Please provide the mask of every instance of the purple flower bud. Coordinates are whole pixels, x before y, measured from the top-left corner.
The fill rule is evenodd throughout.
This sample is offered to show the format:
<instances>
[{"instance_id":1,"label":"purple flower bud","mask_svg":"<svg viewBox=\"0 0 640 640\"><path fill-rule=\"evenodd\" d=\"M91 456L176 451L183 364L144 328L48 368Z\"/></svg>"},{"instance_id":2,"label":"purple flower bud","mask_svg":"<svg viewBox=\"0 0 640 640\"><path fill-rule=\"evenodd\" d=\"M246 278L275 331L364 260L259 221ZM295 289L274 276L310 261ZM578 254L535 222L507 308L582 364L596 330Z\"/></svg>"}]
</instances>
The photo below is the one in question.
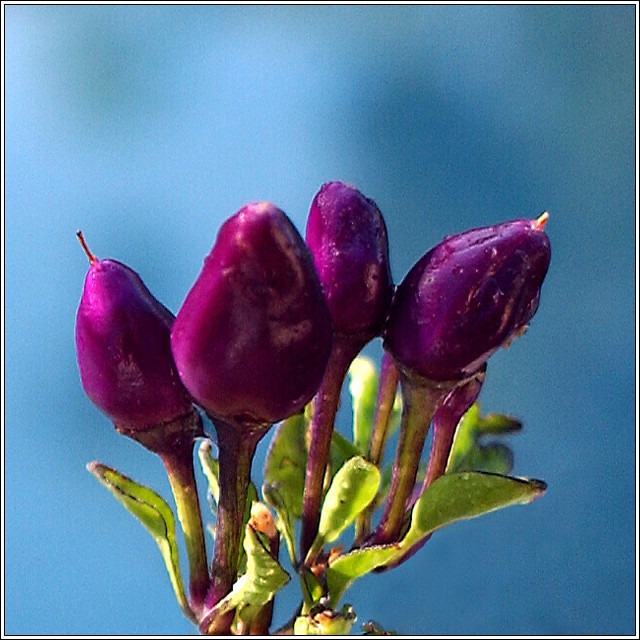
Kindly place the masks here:
<instances>
[{"instance_id":1,"label":"purple flower bud","mask_svg":"<svg viewBox=\"0 0 640 640\"><path fill-rule=\"evenodd\" d=\"M180 381L172 357L170 346L170 331L174 316L155 299L135 272L123 264L114 260L97 260L88 250L80 232L78 236L90 260L90 267L86 277L76 320L76 347L82 385L87 395L97 407L113 420L117 427L132 432L141 432L159 424L189 415L193 410L191 399Z\"/></svg>"},{"instance_id":2,"label":"purple flower bud","mask_svg":"<svg viewBox=\"0 0 640 640\"><path fill-rule=\"evenodd\" d=\"M543 227L549 215L545 212L538 220L517 220L448 237L419 260L398 287L393 300L384 334L384 344L400 367L406 371L428 379L439 381L463 379L477 372L493 352L523 332L537 309L541 286L548 269L550 258L550 244Z\"/></svg>"},{"instance_id":3,"label":"purple flower bud","mask_svg":"<svg viewBox=\"0 0 640 640\"><path fill-rule=\"evenodd\" d=\"M198 403L212 416L236 421L263 424L276 422L301 410L315 393L322 379L331 349L332 333L330 317L310 252L292 223L282 211L269 202L247 204L221 226L213 249L205 260L202 271L179 310L171 335L173 353L181 379Z\"/></svg>"},{"instance_id":4,"label":"purple flower bud","mask_svg":"<svg viewBox=\"0 0 640 640\"><path fill-rule=\"evenodd\" d=\"M314 257L315 264L325 293L336 333L347 335L360 335L368 340L381 332L391 300L392 292L387 232L383 218L374 201L367 198L356 189L341 182L328 182L322 186L312 202L306 229L306 241Z\"/></svg>"}]
</instances>

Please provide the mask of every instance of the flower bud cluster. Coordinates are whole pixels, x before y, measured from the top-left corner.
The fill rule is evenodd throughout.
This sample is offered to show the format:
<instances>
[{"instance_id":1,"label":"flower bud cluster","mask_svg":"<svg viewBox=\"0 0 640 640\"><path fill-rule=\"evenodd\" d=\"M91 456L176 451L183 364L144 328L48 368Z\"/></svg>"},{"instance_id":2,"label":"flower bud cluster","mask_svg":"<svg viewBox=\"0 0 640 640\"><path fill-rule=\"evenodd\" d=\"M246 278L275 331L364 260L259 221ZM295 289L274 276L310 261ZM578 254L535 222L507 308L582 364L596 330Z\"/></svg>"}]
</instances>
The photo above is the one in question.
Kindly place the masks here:
<instances>
[{"instance_id":1,"label":"flower bud cluster","mask_svg":"<svg viewBox=\"0 0 640 640\"><path fill-rule=\"evenodd\" d=\"M544 229L547 213L535 220L521 219L449 236L419 259L397 287L392 282L386 224L375 202L344 182L324 183L312 201L304 240L284 212L269 202L248 203L223 224L200 273L175 316L156 300L135 272L119 261L95 259L79 236L90 262L76 319L76 343L81 382L88 397L123 432L169 459L161 438L175 438L177 424L189 430L188 445L202 432L192 429L198 406L209 416L217 432L220 466L220 493L214 564L196 586L206 632L226 633L232 621L213 617L215 604L230 591L237 576L247 490L255 446L271 425L300 412L313 399L301 535L302 560L316 535L331 436L342 383L351 359L373 338L380 336L389 359L399 372L405 406L392 483L379 527L363 545L397 541L416 482L416 471L429 424L435 414L439 432L434 438L429 483L443 470L456 421L479 392L490 355L523 333L538 307L541 287L549 266L550 244ZM198 532L193 546L199 568L206 553ZM199 512L190 521L199 522Z\"/></svg>"},{"instance_id":2,"label":"flower bud cluster","mask_svg":"<svg viewBox=\"0 0 640 640\"><path fill-rule=\"evenodd\" d=\"M115 260L98 260L92 257L77 315L76 332L77 355L83 387L92 401L118 424L137 431L190 413L192 399L213 416L271 424L300 411L317 391L326 367L334 335L364 335L366 341L379 334L398 366L424 378L441 381L466 378L478 371L494 351L524 331L537 308L541 286L549 266L550 249L543 216L537 220L519 220L449 236L419 259L392 295L386 227L377 205L354 188L338 182L324 184L311 203L305 244L286 215L270 203L249 203L223 224L214 246L176 318L151 294L135 271Z\"/></svg>"}]
</instances>

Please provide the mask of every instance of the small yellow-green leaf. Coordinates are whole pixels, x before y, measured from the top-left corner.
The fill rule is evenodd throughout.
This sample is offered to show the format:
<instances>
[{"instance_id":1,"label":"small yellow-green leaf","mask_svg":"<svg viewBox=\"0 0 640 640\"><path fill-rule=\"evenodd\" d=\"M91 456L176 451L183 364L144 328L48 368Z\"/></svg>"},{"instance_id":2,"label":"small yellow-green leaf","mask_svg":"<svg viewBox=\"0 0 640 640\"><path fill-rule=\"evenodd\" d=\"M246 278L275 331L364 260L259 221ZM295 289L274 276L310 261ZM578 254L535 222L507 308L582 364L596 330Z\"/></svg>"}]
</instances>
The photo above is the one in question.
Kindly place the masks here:
<instances>
[{"instance_id":1,"label":"small yellow-green leaf","mask_svg":"<svg viewBox=\"0 0 640 640\"><path fill-rule=\"evenodd\" d=\"M360 456L356 456L348 460L335 475L325 497L321 512L318 533L310 551L312 557L317 554L325 543L334 541L373 500L377 492L380 481L380 473L377 467Z\"/></svg>"},{"instance_id":2,"label":"small yellow-green leaf","mask_svg":"<svg viewBox=\"0 0 640 640\"><path fill-rule=\"evenodd\" d=\"M257 490L253 482L250 482L247 489L247 499L245 503L245 512L243 516L243 525L245 525L241 539L241 544L243 545L246 527L251 515L251 508L254 502L258 502L258 497ZM239 559L239 564L243 567L246 560L243 546Z\"/></svg>"},{"instance_id":3,"label":"small yellow-green leaf","mask_svg":"<svg viewBox=\"0 0 640 640\"><path fill-rule=\"evenodd\" d=\"M297 561L295 547L295 535L293 522L290 514L278 489L274 485L265 482L262 487L262 493L264 502L271 506L276 511L276 525L280 533L284 538L286 543L288 552L293 566L297 566Z\"/></svg>"},{"instance_id":4,"label":"small yellow-green leaf","mask_svg":"<svg viewBox=\"0 0 640 640\"><path fill-rule=\"evenodd\" d=\"M251 525L247 525L243 544L246 557L246 573L240 577L234 585L232 591L216 605L214 615L218 616L234 609L249 606L257 609L272 599L276 592L289 582L290 577L271 554L262 534L258 533Z\"/></svg>"},{"instance_id":5,"label":"small yellow-green leaf","mask_svg":"<svg viewBox=\"0 0 640 640\"><path fill-rule=\"evenodd\" d=\"M298 572L303 593L303 605L301 610L301 614L307 614L311 609L318 604L324 595L324 586L311 570L303 566Z\"/></svg>"},{"instance_id":6,"label":"small yellow-green leaf","mask_svg":"<svg viewBox=\"0 0 640 640\"><path fill-rule=\"evenodd\" d=\"M199 457L203 472L208 482L208 490L211 498L215 504L212 508L219 502L219 464L217 460L212 457L211 450L211 442L208 440L203 440L199 447L198 452Z\"/></svg>"},{"instance_id":7,"label":"small yellow-green leaf","mask_svg":"<svg viewBox=\"0 0 640 640\"><path fill-rule=\"evenodd\" d=\"M335 607L345 591L355 580L365 575L374 569L392 560L398 554L397 545L383 545L357 549L346 554L341 555L331 562L326 572L327 586L330 597L330 606Z\"/></svg>"},{"instance_id":8,"label":"small yellow-green leaf","mask_svg":"<svg viewBox=\"0 0 640 640\"><path fill-rule=\"evenodd\" d=\"M199 447L198 453L202 468L208 483L208 495L214 503L210 504L214 516L216 512L216 506L219 501L220 486L219 485L219 464L218 460L214 459L211 452L212 449L210 440L204 440ZM253 502L257 500L257 491L254 484L250 482L247 492L247 498L244 516L244 524L248 521Z\"/></svg>"},{"instance_id":9,"label":"small yellow-green leaf","mask_svg":"<svg viewBox=\"0 0 640 640\"><path fill-rule=\"evenodd\" d=\"M93 461L86 468L145 526L156 542L162 554L178 602L186 617L195 622L195 617L186 597L180 571L178 552L175 536L175 519L169 506L162 497L152 490L138 483L114 469Z\"/></svg>"},{"instance_id":10,"label":"small yellow-green leaf","mask_svg":"<svg viewBox=\"0 0 640 640\"><path fill-rule=\"evenodd\" d=\"M293 630L293 635L322 635L341 636L348 635L357 618L351 606L345 605L340 612L335 612L329 609L296 618Z\"/></svg>"}]
</instances>

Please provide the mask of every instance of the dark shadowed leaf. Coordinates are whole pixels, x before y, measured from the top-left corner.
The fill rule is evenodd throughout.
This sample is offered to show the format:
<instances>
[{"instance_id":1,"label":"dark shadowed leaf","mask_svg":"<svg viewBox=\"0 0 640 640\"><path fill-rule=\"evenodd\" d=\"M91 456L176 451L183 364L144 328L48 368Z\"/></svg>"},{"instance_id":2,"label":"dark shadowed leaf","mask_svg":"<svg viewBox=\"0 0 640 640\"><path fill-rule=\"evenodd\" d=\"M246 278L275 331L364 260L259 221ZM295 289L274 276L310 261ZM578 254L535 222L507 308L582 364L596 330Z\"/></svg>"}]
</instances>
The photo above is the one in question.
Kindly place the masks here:
<instances>
[{"instance_id":1,"label":"dark shadowed leaf","mask_svg":"<svg viewBox=\"0 0 640 640\"><path fill-rule=\"evenodd\" d=\"M520 430L522 426L521 422L509 416L497 414L489 414L485 416L481 416L479 405L475 403L465 414L458 424L448 461L446 472L473 471L480 471L499 474L507 474L513 469L513 455L511 451L506 445L497 442L483 443L487 436L494 436L505 435Z\"/></svg>"}]
</instances>

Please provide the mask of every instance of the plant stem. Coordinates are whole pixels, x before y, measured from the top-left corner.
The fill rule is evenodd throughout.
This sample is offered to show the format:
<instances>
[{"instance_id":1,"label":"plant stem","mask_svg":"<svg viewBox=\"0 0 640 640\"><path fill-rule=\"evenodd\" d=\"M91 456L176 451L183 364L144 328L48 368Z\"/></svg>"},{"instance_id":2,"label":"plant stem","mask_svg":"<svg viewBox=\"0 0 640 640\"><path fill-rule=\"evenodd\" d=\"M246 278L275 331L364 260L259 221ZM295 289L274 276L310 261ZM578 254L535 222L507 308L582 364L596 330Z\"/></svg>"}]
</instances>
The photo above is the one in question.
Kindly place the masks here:
<instances>
[{"instance_id":1,"label":"plant stem","mask_svg":"<svg viewBox=\"0 0 640 640\"><path fill-rule=\"evenodd\" d=\"M385 351L382 358L374 419L373 423L369 455L369 460L379 468L383 455L388 433L388 427L396 395L399 378L399 372L389 354Z\"/></svg>"},{"instance_id":2,"label":"plant stem","mask_svg":"<svg viewBox=\"0 0 640 640\"><path fill-rule=\"evenodd\" d=\"M189 586L191 605L196 614L202 610L209 585L209 576L203 527L199 500L193 466L193 441L189 439L180 442L180 446L172 451L166 451L160 454L168 475L177 508L178 516L184 535L189 565Z\"/></svg>"},{"instance_id":3,"label":"plant stem","mask_svg":"<svg viewBox=\"0 0 640 640\"><path fill-rule=\"evenodd\" d=\"M400 434L393 471L392 481L384 511L379 525L367 544L385 544L397 541L400 534L407 504L413 490L418 467L430 423L436 411L452 387L450 383L442 386L429 385L400 373L400 382L403 395L403 410Z\"/></svg>"},{"instance_id":4,"label":"plant stem","mask_svg":"<svg viewBox=\"0 0 640 640\"><path fill-rule=\"evenodd\" d=\"M312 416L311 420L309 453L306 472L303 503L301 537L301 558L305 558L317 534L323 494L324 476L329 459L331 439L343 382L350 364L361 348L361 341L350 336L336 335L323 381L312 402Z\"/></svg>"},{"instance_id":5,"label":"plant stem","mask_svg":"<svg viewBox=\"0 0 640 640\"><path fill-rule=\"evenodd\" d=\"M218 443L219 481L220 491L216 521L215 550L213 559L211 585L207 594L205 605L209 612L231 590L236 579L240 555L247 495L251 474L251 464L257 444L267 430L262 424L258 427L252 425L236 424L216 418L211 418L216 430ZM232 611L220 617L205 616L200 625L201 632L208 635L229 634L234 615Z\"/></svg>"},{"instance_id":6,"label":"plant stem","mask_svg":"<svg viewBox=\"0 0 640 640\"><path fill-rule=\"evenodd\" d=\"M433 481L442 475L445 471L457 425L464 414L476 400L480 392L485 376L486 366L479 373L451 391L433 417L433 438L427 472L421 488L419 492L414 492L406 511L410 512L415 503ZM430 538L432 534L428 534L411 547L408 552L392 564L379 568L378 573L397 567L418 552Z\"/></svg>"},{"instance_id":7,"label":"plant stem","mask_svg":"<svg viewBox=\"0 0 640 640\"><path fill-rule=\"evenodd\" d=\"M117 431L132 438L161 458L166 469L176 504L179 519L184 535L189 563L189 579L190 605L196 617L202 609L209 585L209 578L202 520L193 464L193 446L197 438L205 436L200 415L193 409L189 414L168 422L159 424L143 432L133 432L124 427L116 425Z\"/></svg>"},{"instance_id":8,"label":"plant stem","mask_svg":"<svg viewBox=\"0 0 640 640\"><path fill-rule=\"evenodd\" d=\"M382 357L374 417L368 456L369 460L379 468L383 457L386 443L389 433L388 427L395 400L399 377L399 372L386 350ZM377 507L377 499L356 517L354 544L357 546L369 536L371 528L371 518Z\"/></svg>"},{"instance_id":9,"label":"plant stem","mask_svg":"<svg viewBox=\"0 0 640 640\"><path fill-rule=\"evenodd\" d=\"M456 387L449 393L441 407L437 410L433 420L434 431L428 467L420 494L436 479L444 473L448 459L457 425L464 414L476 400L480 392L485 376L486 367L482 371L462 384Z\"/></svg>"}]
</instances>

